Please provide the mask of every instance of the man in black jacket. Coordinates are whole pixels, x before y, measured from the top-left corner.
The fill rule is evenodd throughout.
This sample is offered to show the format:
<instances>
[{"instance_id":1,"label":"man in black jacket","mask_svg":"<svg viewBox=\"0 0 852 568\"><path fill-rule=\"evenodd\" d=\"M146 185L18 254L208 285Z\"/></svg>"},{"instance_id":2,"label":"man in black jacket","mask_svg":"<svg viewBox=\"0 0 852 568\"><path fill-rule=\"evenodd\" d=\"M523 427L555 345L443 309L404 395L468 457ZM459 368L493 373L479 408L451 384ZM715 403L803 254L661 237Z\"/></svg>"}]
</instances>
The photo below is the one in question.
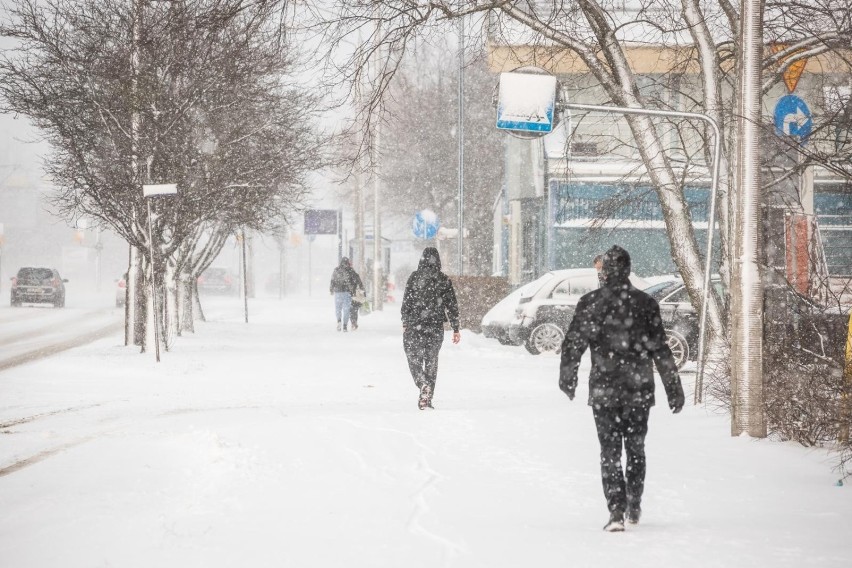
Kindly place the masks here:
<instances>
[{"instance_id":1,"label":"man in black jacket","mask_svg":"<svg viewBox=\"0 0 852 568\"><path fill-rule=\"evenodd\" d=\"M601 473L610 519L603 529L610 531L623 531L625 512L629 523L639 523L645 474L644 438L647 432L649 412L655 402L653 368L655 363L662 380L671 410L676 414L683 408L684 394L673 356L667 344L658 304L653 298L632 286L628 279L631 269L629 253L616 245L604 254L602 270L604 286L580 298L562 347L559 387L573 401L578 379L578 369L582 355L588 347L591 351L592 367L589 379L589 403L592 407L601 449ZM621 464L622 445L626 454L626 481Z\"/></svg>"},{"instance_id":2,"label":"man in black jacket","mask_svg":"<svg viewBox=\"0 0 852 568\"><path fill-rule=\"evenodd\" d=\"M403 331L403 344L412 377L416 385L420 390L418 405L420 409L431 408L437 374L438 358L444 336L444 323L449 321L453 331L453 343L457 344L460 340L458 304L452 282L441 270L441 265L438 249L428 246L423 252L417 270L412 273L407 282L401 308Z\"/></svg>"}]
</instances>

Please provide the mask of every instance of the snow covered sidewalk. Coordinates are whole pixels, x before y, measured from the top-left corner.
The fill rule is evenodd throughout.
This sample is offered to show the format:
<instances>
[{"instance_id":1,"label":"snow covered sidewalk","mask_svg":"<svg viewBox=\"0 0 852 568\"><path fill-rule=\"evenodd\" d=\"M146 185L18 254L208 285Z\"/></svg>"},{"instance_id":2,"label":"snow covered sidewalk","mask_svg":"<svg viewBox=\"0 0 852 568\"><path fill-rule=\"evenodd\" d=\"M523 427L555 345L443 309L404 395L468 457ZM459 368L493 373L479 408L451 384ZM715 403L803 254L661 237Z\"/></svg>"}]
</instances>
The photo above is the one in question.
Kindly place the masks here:
<instances>
[{"instance_id":1,"label":"snow covered sidewalk","mask_svg":"<svg viewBox=\"0 0 852 568\"><path fill-rule=\"evenodd\" d=\"M403 353L397 306L362 317L358 332L336 333L330 297L250 301L250 324L242 322L242 301L222 298L206 302L209 319L155 363L154 356L123 347L120 334L39 362L0 372L0 565L7 567L407 567L717 567L846 567L852 556L852 490L837 486L827 454L793 445L729 437L729 419L689 405L675 417L663 403L652 410L647 446L648 470L642 524L619 535L601 531L607 516L599 474L597 440L583 380L576 400L571 403L557 388L558 360L507 347L464 330L460 346L444 343L433 411L419 411Z\"/></svg>"}]
</instances>

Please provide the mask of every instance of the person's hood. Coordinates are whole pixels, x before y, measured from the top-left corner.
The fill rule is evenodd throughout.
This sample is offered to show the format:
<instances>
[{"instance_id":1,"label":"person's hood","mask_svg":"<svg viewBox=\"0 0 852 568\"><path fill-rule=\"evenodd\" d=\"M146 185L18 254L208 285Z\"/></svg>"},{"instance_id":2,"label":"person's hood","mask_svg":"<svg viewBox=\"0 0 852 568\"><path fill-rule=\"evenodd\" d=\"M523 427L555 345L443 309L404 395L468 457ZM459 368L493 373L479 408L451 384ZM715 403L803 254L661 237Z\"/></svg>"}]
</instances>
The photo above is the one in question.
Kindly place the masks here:
<instances>
[{"instance_id":1,"label":"person's hood","mask_svg":"<svg viewBox=\"0 0 852 568\"><path fill-rule=\"evenodd\" d=\"M349 258L345 257L343 257L339 263L339 267L343 268L347 268L351 266L351 264Z\"/></svg>"},{"instance_id":2,"label":"person's hood","mask_svg":"<svg viewBox=\"0 0 852 568\"><path fill-rule=\"evenodd\" d=\"M426 247L423 252L417 269L422 269L440 271L441 269L441 262L438 250L433 247Z\"/></svg>"},{"instance_id":3,"label":"person's hood","mask_svg":"<svg viewBox=\"0 0 852 568\"><path fill-rule=\"evenodd\" d=\"M629 253L624 249L616 245L608 250L604 255L601 273L607 286L620 286L629 283L629 278L631 271L631 261Z\"/></svg>"}]
</instances>

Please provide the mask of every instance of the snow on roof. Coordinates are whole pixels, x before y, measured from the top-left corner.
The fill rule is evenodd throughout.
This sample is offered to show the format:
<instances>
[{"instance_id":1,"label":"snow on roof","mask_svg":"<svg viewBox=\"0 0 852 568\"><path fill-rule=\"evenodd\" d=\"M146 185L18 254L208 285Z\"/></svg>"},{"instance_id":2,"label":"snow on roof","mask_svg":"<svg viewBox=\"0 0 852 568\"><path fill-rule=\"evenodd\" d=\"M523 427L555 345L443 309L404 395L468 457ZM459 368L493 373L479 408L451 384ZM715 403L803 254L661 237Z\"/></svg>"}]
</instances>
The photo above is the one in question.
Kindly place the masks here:
<instances>
[{"instance_id":1,"label":"snow on roof","mask_svg":"<svg viewBox=\"0 0 852 568\"><path fill-rule=\"evenodd\" d=\"M608 0L601 3L619 40L629 46L688 46L694 44L687 28L684 23L680 5L651 0ZM575 5L557 4L550 1L538 0L525 4L525 10L533 10L540 21L546 22L550 28L590 43L597 43L592 30L583 14ZM552 46L556 44L506 14L494 14L489 21L487 33L490 42L495 45L518 46ZM718 3L705 1L702 7L715 42L730 41L732 37Z\"/></svg>"}]
</instances>

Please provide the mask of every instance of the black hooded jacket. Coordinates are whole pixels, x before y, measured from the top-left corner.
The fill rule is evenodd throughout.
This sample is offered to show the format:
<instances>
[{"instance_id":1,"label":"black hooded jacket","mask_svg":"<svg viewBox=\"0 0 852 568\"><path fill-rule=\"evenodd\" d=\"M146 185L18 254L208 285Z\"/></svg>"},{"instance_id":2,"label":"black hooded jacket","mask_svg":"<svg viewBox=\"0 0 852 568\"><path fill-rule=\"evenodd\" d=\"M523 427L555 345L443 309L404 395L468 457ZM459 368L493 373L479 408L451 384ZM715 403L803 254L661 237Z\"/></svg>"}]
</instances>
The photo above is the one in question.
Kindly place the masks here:
<instances>
[{"instance_id":1,"label":"black hooded jacket","mask_svg":"<svg viewBox=\"0 0 852 568\"><path fill-rule=\"evenodd\" d=\"M359 288L363 289L363 285L359 276L351 266L348 259L344 257L338 266L334 269L330 283L330 292L335 293L347 292L353 295Z\"/></svg>"},{"instance_id":2,"label":"black hooded jacket","mask_svg":"<svg viewBox=\"0 0 852 568\"><path fill-rule=\"evenodd\" d=\"M442 327L445 321L449 321L452 328L455 332L459 331L459 313L457 300L451 280L441 270L441 264L438 252L434 247L427 247L423 252L417 270L412 273L407 282L401 308L402 323L407 328L427 328Z\"/></svg>"},{"instance_id":3,"label":"black hooded jacket","mask_svg":"<svg viewBox=\"0 0 852 568\"><path fill-rule=\"evenodd\" d=\"M629 282L630 262L628 253L619 247L612 247L605 256L602 273L605 279L604 286L583 296L580 300L562 345L560 377L560 388L572 397L576 388L581 357L587 348L591 349L592 367L589 379L589 404L595 407L649 407L655 404L654 391L653 364L657 365L671 408L682 408L684 395L674 358L667 344L658 303L649 295L633 287Z\"/></svg>"}]
</instances>

